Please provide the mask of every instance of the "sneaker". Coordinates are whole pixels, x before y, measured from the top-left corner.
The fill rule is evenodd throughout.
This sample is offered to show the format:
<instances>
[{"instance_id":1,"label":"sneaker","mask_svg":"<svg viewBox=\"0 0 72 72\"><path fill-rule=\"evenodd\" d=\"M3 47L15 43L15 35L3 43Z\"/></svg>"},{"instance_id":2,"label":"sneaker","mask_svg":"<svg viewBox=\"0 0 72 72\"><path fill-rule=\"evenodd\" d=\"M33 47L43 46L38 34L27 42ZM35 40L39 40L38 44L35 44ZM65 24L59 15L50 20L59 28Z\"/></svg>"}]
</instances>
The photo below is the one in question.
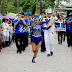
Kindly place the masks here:
<instances>
[{"instance_id":1,"label":"sneaker","mask_svg":"<svg viewBox=\"0 0 72 72\"><path fill-rule=\"evenodd\" d=\"M48 57L52 55L48 54L47 54Z\"/></svg>"},{"instance_id":2,"label":"sneaker","mask_svg":"<svg viewBox=\"0 0 72 72\"><path fill-rule=\"evenodd\" d=\"M34 59L32 59L32 63L36 63Z\"/></svg>"},{"instance_id":3,"label":"sneaker","mask_svg":"<svg viewBox=\"0 0 72 72\"><path fill-rule=\"evenodd\" d=\"M35 60L36 57L33 57L32 62L32 63L36 63Z\"/></svg>"}]
</instances>

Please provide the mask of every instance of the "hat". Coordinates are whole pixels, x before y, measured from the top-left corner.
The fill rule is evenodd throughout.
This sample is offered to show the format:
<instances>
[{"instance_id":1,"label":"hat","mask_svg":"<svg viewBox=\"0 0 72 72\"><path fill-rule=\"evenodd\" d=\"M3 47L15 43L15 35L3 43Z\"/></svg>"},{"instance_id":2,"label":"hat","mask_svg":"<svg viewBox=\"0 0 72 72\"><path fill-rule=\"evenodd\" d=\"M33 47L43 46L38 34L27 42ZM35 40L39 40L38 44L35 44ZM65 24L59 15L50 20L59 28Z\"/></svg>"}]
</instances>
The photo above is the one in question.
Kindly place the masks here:
<instances>
[{"instance_id":1,"label":"hat","mask_svg":"<svg viewBox=\"0 0 72 72\"><path fill-rule=\"evenodd\" d=\"M32 14L30 13L25 13L26 16L32 16Z\"/></svg>"},{"instance_id":2,"label":"hat","mask_svg":"<svg viewBox=\"0 0 72 72\"><path fill-rule=\"evenodd\" d=\"M47 10L47 13L52 13L52 9L50 5Z\"/></svg>"},{"instance_id":3,"label":"hat","mask_svg":"<svg viewBox=\"0 0 72 72\"><path fill-rule=\"evenodd\" d=\"M35 15L34 14L35 18L39 18L40 16L36 14Z\"/></svg>"}]
</instances>

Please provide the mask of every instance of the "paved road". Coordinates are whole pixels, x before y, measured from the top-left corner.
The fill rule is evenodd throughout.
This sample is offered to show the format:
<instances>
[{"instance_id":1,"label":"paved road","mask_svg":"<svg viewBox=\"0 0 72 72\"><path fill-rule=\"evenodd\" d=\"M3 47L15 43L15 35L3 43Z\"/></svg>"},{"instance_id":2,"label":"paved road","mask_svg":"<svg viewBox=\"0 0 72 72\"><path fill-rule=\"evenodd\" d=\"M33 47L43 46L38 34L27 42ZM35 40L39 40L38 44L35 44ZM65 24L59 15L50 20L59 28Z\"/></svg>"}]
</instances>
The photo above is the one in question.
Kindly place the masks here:
<instances>
[{"instance_id":1,"label":"paved road","mask_svg":"<svg viewBox=\"0 0 72 72\"><path fill-rule=\"evenodd\" d=\"M63 42L63 45L58 45L57 40L57 35L55 35L54 42L54 55L51 57L47 57L46 53L42 53L39 51L37 59L36 57L36 62L34 65L31 61L33 56L31 45L29 45L29 46L26 50L26 51L21 54L17 54L16 52L16 48L15 44L12 44L10 47L3 49L1 53L0 54L0 72L72 72L72 48L68 48L66 42Z\"/></svg>"}]
</instances>

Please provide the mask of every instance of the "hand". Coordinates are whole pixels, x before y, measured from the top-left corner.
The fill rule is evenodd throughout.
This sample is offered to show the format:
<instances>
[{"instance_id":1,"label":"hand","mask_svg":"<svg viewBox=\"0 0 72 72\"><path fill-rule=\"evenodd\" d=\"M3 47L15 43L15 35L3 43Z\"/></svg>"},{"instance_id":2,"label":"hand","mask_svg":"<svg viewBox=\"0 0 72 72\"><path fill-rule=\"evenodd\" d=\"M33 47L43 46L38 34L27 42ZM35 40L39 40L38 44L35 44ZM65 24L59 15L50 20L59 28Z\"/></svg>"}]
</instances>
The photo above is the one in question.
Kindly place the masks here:
<instances>
[{"instance_id":1,"label":"hand","mask_svg":"<svg viewBox=\"0 0 72 72\"><path fill-rule=\"evenodd\" d=\"M27 25L30 26L30 24Z\"/></svg>"},{"instance_id":2,"label":"hand","mask_svg":"<svg viewBox=\"0 0 72 72\"><path fill-rule=\"evenodd\" d=\"M23 18L20 19L23 21Z\"/></svg>"}]
</instances>

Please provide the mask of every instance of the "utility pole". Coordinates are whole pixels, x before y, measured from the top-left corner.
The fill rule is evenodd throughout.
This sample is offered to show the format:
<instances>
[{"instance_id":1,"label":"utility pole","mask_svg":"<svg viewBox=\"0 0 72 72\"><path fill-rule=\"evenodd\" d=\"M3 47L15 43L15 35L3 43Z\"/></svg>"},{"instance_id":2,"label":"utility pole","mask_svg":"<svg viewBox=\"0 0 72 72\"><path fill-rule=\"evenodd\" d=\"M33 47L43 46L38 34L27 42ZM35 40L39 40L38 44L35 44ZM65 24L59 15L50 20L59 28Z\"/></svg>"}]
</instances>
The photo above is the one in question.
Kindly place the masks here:
<instances>
[{"instance_id":1,"label":"utility pole","mask_svg":"<svg viewBox=\"0 0 72 72\"><path fill-rule=\"evenodd\" d=\"M42 0L40 0L40 13L42 10Z\"/></svg>"},{"instance_id":2,"label":"utility pole","mask_svg":"<svg viewBox=\"0 0 72 72\"><path fill-rule=\"evenodd\" d=\"M17 0L17 14L19 11L19 0Z\"/></svg>"}]
</instances>

